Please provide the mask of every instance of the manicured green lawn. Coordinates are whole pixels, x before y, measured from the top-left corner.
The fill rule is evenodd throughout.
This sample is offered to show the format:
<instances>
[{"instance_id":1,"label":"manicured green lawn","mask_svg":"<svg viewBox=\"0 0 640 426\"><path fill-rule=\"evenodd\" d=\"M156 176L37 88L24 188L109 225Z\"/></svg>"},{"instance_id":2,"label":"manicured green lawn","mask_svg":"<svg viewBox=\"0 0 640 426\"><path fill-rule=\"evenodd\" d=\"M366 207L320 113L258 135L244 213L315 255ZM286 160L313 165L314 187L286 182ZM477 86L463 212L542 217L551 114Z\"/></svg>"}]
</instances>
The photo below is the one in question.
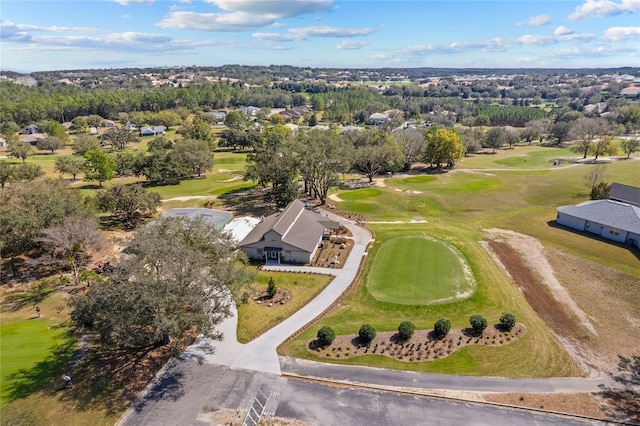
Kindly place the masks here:
<instances>
[{"instance_id":1,"label":"manicured green lawn","mask_svg":"<svg viewBox=\"0 0 640 426\"><path fill-rule=\"evenodd\" d=\"M68 334L66 326L67 316L66 302L60 295L46 291L42 293L27 293L18 298L11 298L18 308L13 310L3 307L0 316L0 407L14 400L24 398L37 391L51 381L61 377L63 368L76 350L76 338ZM41 307L42 317L37 319L35 309L36 304Z\"/></svg>"},{"instance_id":2,"label":"manicured green lawn","mask_svg":"<svg viewBox=\"0 0 640 426\"><path fill-rule=\"evenodd\" d=\"M436 228L430 224L409 224L393 225L377 224L371 226L377 239L369 251L361 279L355 287L347 294L319 321L282 347L279 352L283 355L304 358L324 362L335 362L422 372L515 377L544 377L580 375L580 370L545 324L528 304L519 290L512 283L478 241L482 238L479 233L465 228L443 225ZM357 333L360 326L366 323L371 325L378 331L396 331L400 322L407 320L413 322L417 329L432 329L435 322L440 318L450 319L453 328L468 328L470 316L476 314L484 316L490 324L496 324L502 312L513 312L518 320L527 326L527 334L513 343L497 348L475 346L456 351L453 355L438 361L412 362L403 362L380 356L370 355L338 361L325 358L319 359L316 354L307 350L307 341L314 338L319 328L325 325L332 327L337 335ZM380 251L386 243L399 237L419 235L423 232L451 243L462 253L476 279L476 291L468 298L454 302L428 305L407 305L376 300L367 289L371 269L377 264Z\"/></svg>"},{"instance_id":3,"label":"manicured green lawn","mask_svg":"<svg viewBox=\"0 0 640 426\"><path fill-rule=\"evenodd\" d=\"M259 271L252 286L251 300L253 296L253 291L264 291L268 286L269 278L273 277L277 287L288 290L291 294L291 298L289 302L283 305L276 305L269 307L264 304L259 305L252 300L238 306L238 321L237 338L239 342L244 343L249 342L296 312L322 291L331 281L333 277L325 275L318 275L282 272L264 271Z\"/></svg>"},{"instance_id":4,"label":"manicured green lawn","mask_svg":"<svg viewBox=\"0 0 640 426\"><path fill-rule=\"evenodd\" d=\"M57 327L44 318L36 318L23 321L0 325L0 358L1 372L0 379L2 383L0 395L0 407L17 398L25 397L36 390L57 374L73 352L75 339L69 336L65 328Z\"/></svg>"},{"instance_id":5,"label":"manicured green lawn","mask_svg":"<svg viewBox=\"0 0 640 426\"><path fill-rule=\"evenodd\" d=\"M375 262L372 266L367 277L367 289L376 300L407 305L424 305L448 302L470 296L475 286L475 282L463 257L454 247L441 240L418 235L392 238L384 243L379 249Z\"/></svg>"}]
</instances>

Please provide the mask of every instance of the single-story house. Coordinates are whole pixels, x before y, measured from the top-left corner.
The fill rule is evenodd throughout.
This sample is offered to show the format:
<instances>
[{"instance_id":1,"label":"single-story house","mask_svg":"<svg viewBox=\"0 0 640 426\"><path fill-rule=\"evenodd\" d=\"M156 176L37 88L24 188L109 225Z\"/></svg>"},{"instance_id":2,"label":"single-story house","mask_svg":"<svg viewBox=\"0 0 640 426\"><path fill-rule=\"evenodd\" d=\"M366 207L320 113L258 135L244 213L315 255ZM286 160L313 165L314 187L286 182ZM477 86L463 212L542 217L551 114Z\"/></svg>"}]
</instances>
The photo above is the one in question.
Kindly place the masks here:
<instances>
[{"instance_id":1,"label":"single-story house","mask_svg":"<svg viewBox=\"0 0 640 426\"><path fill-rule=\"evenodd\" d=\"M6 139L1 137L0 138L0 148L5 148L6 146Z\"/></svg>"},{"instance_id":2,"label":"single-story house","mask_svg":"<svg viewBox=\"0 0 640 426\"><path fill-rule=\"evenodd\" d=\"M640 206L640 188L632 186L622 184L618 183L612 183L611 185L609 198L612 200L634 205L636 206Z\"/></svg>"},{"instance_id":3,"label":"single-story house","mask_svg":"<svg viewBox=\"0 0 640 426\"><path fill-rule=\"evenodd\" d=\"M108 128L115 127L115 122L111 120L103 120L102 125L102 127L106 127Z\"/></svg>"},{"instance_id":4,"label":"single-story house","mask_svg":"<svg viewBox=\"0 0 640 426\"><path fill-rule=\"evenodd\" d=\"M146 127L142 127L140 130L140 136L147 136L164 135L165 133L166 127L164 126L148 126Z\"/></svg>"},{"instance_id":5,"label":"single-story house","mask_svg":"<svg viewBox=\"0 0 640 426\"><path fill-rule=\"evenodd\" d=\"M174 208L165 213L162 217L176 217L192 219L197 218L201 218L214 226L216 229L221 230L234 218L232 212L203 208Z\"/></svg>"},{"instance_id":6,"label":"single-story house","mask_svg":"<svg viewBox=\"0 0 640 426\"><path fill-rule=\"evenodd\" d=\"M591 200L576 205L562 206L557 208L557 223L581 231L587 231L617 242L630 244L640 247L640 207L612 200Z\"/></svg>"},{"instance_id":7,"label":"single-story house","mask_svg":"<svg viewBox=\"0 0 640 426\"><path fill-rule=\"evenodd\" d=\"M33 146L37 145L40 140L44 138L44 134L40 133L37 133L33 134L23 134L19 135L19 139L20 141L28 143Z\"/></svg>"},{"instance_id":8,"label":"single-story house","mask_svg":"<svg viewBox=\"0 0 640 426\"><path fill-rule=\"evenodd\" d=\"M620 90L620 94L626 97L632 98L640 96L640 87L632 86Z\"/></svg>"},{"instance_id":9,"label":"single-story house","mask_svg":"<svg viewBox=\"0 0 640 426\"><path fill-rule=\"evenodd\" d=\"M319 214L305 208L305 203L299 200L294 200L283 210L267 217L257 224L249 234L241 241L239 246L243 249L249 258L269 260L280 262L307 263L311 262L324 237L328 236L328 230L339 228L339 224L324 217Z\"/></svg>"}]
</instances>

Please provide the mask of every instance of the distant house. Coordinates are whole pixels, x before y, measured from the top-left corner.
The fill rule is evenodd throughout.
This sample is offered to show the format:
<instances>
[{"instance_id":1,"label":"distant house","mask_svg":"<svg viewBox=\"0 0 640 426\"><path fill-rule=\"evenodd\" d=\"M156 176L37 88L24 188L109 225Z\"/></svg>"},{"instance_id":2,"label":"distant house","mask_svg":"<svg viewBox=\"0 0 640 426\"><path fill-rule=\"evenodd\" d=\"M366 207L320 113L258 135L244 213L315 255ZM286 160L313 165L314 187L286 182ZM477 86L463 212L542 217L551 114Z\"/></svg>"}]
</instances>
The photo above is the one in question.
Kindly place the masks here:
<instances>
[{"instance_id":1,"label":"distant house","mask_svg":"<svg viewBox=\"0 0 640 426\"><path fill-rule=\"evenodd\" d=\"M640 95L640 87L631 86L621 90L620 94L626 97L632 98L639 97Z\"/></svg>"},{"instance_id":2,"label":"distant house","mask_svg":"<svg viewBox=\"0 0 640 426\"><path fill-rule=\"evenodd\" d=\"M40 133L35 133L37 134L33 134L19 135L19 139L20 141L28 143L33 146L36 146L40 140L44 138L44 135Z\"/></svg>"},{"instance_id":3,"label":"distant house","mask_svg":"<svg viewBox=\"0 0 640 426\"><path fill-rule=\"evenodd\" d=\"M6 139L1 137L0 138L0 148L5 148L6 146Z\"/></svg>"},{"instance_id":4,"label":"distant house","mask_svg":"<svg viewBox=\"0 0 640 426\"><path fill-rule=\"evenodd\" d=\"M250 259L259 259L299 263L309 263L313 258L323 238L328 235L328 230L338 229L339 224L305 208L305 204L299 200L294 200L283 210L265 218L253 228L251 232L241 241L240 246Z\"/></svg>"},{"instance_id":5,"label":"distant house","mask_svg":"<svg viewBox=\"0 0 640 426\"><path fill-rule=\"evenodd\" d=\"M220 122L225 120L226 116L226 112L224 111L214 111L209 113L216 121Z\"/></svg>"},{"instance_id":6,"label":"distant house","mask_svg":"<svg viewBox=\"0 0 640 426\"><path fill-rule=\"evenodd\" d=\"M632 186L622 184L618 183L612 183L611 185L609 198L612 200L630 204L640 207L640 188Z\"/></svg>"},{"instance_id":7,"label":"distant house","mask_svg":"<svg viewBox=\"0 0 640 426\"><path fill-rule=\"evenodd\" d=\"M203 208L174 208L165 213L162 217L175 217L191 219L201 218L219 230L222 230L233 218L232 212Z\"/></svg>"},{"instance_id":8,"label":"distant house","mask_svg":"<svg viewBox=\"0 0 640 426\"><path fill-rule=\"evenodd\" d=\"M102 122L102 126L105 127L110 128L115 126L115 125L114 121L109 120L105 120Z\"/></svg>"},{"instance_id":9,"label":"distant house","mask_svg":"<svg viewBox=\"0 0 640 426\"><path fill-rule=\"evenodd\" d=\"M241 112L247 116L252 116L250 117L256 116L256 115L260 110L260 108L253 106L246 106L248 107L240 108L236 109L237 112Z\"/></svg>"},{"instance_id":10,"label":"distant house","mask_svg":"<svg viewBox=\"0 0 640 426\"><path fill-rule=\"evenodd\" d=\"M390 119L389 114L385 113L374 113L369 116L369 117L366 122L366 124L373 125L379 125L387 123Z\"/></svg>"},{"instance_id":11,"label":"distant house","mask_svg":"<svg viewBox=\"0 0 640 426\"><path fill-rule=\"evenodd\" d=\"M39 128L34 124L31 124L27 126L20 131L20 134L25 135L30 135L37 134L41 133Z\"/></svg>"},{"instance_id":12,"label":"distant house","mask_svg":"<svg viewBox=\"0 0 640 426\"><path fill-rule=\"evenodd\" d=\"M576 205L562 206L557 208L557 223L581 231L586 231L617 242L630 244L640 247L640 207L612 200L591 200Z\"/></svg>"},{"instance_id":13,"label":"distant house","mask_svg":"<svg viewBox=\"0 0 640 426\"><path fill-rule=\"evenodd\" d=\"M146 127L142 127L140 130L140 136L147 136L164 135L165 133L166 127L164 126L148 126Z\"/></svg>"}]
</instances>

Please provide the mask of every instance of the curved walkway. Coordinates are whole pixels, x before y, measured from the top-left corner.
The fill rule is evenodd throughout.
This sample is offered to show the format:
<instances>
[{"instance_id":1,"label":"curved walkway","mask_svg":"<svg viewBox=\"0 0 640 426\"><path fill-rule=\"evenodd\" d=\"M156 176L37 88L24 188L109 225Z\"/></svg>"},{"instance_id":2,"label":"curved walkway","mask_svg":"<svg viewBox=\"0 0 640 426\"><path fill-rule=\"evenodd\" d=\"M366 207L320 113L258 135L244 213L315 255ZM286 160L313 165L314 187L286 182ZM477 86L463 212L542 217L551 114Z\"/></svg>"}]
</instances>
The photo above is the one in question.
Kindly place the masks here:
<instances>
[{"instance_id":1,"label":"curved walkway","mask_svg":"<svg viewBox=\"0 0 640 426\"><path fill-rule=\"evenodd\" d=\"M218 330L224 333L224 339L220 341L214 341L200 336L180 357L184 359L193 359L204 362L228 366L232 368L253 370L268 373L281 374L280 364L276 349L282 343L290 336L323 312L342 294L356 277L361 262L366 253L367 246L373 239L372 234L366 229L357 225L353 222L329 212L321 211L323 215L339 222L350 230L353 236L354 246L347 260L341 269L319 268L289 265L264 266L264 269L278 271L309 271L330 274L335 276L332 282L317 296L300 310L290 317L254 340L246 344L239 343L236 338L237 314L234 304L233 315L222 323Z\"/></svg>"}]
</instances>

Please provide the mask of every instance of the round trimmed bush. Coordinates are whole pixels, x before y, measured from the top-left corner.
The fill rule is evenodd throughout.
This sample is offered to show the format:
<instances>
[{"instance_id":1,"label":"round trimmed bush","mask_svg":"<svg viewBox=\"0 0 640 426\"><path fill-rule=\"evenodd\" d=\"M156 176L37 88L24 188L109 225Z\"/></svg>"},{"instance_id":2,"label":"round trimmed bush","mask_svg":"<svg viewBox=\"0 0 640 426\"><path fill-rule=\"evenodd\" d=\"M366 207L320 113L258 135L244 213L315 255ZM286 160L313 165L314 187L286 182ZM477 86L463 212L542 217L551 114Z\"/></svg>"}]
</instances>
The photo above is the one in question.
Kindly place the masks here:
<instances>
[{"instance_id":1,"label":"round trimmed bush","mask_svg":"<svg viewBox=\"0 0 640 426\"><path fill-rule=\"evenodd\" d=\"M376 333L375 329L371 326L367 324L365 324L360 327L358 335L361 342L368 345L375 337Z\"/></svg>"},{"instance_id":2,"label":"round trimmed bush","mask_svg":"<svg viewBox=\"0 0 640 426\"><path fill-rule=\"evenodd\" d=\"M318 330L317 334L317 338L320 345L324 347L329 345L334 341L335 337L335 333L333 329L327 326L323 326Z\"/></svg>"},{"instance_id":3,"label":"round trimmed bush","mask_svg":"<svg viewBox=\"0 0 640 426\"><path fill-rule=\"evenodd\" d=\"M451 328L451 324L449 320L448 319L440 318L434 325L434 331L436 335L440 338L442 338L446 336L449 332Z\"/></svg>"},{"instance_id":4,"label":"round trimmed bush","mask_svg":"<svg viewBox=\"0 0 640 426\"><path fill-rule=\"evenodd\" d=\"M499 320L500 326L507 331L511 331L511 329L515 326L516 322L516 318L514 314L508 312L504 312L506 313L503 313Z\"/></svg>"},{"instance_id":5,"label":"round trimmed bush","mask_svg":"<svg viewBox=\"0 0 640 426\"><path fill-rule=\"evenodd\" d=\"M415 331L415 326L412 322L406 321L404 321L399 324L398 331L400 336L403 340L407 340L412 337L412 336Z\"/></svg>"},{"instance_id":6,"label":"round trimmed bush","mask_svg":"<svg viewBox=\"0 0 640 426\"><path fill-rule=\"evenodd\" d=\"M479 315L474 315L470 317L470 324L472 328L476 334L482 334L482 333L486 328L488 324L486 319L483 317Z\"/></svg>"}]
</instances>

